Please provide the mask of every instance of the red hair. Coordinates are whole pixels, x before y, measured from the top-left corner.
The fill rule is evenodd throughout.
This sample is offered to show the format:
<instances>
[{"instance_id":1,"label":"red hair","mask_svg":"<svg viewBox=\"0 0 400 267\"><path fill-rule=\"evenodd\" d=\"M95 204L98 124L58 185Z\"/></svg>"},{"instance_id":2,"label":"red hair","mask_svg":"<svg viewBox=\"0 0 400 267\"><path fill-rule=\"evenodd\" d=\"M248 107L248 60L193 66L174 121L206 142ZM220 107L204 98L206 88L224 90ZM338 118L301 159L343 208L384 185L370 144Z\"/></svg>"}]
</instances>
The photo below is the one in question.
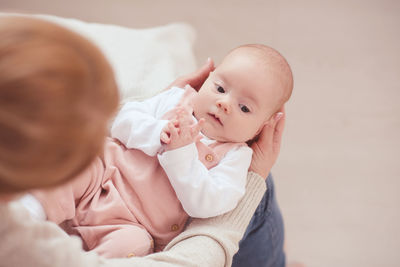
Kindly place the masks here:
<instances>
[{"instance_id":1,"label":"red hair","mask_svg":"<svg viewBox=\"0 0 400 267\"><path fill-rule=\"evenodd\" d=\"M49 186L66 181L75 176L87 166L101 152L107 131L108 120L116 110L119 100L118 91L111 67L98 48L79 35L59 26L37 19L18 17L2 17L0 21L0 192L16 192L37 187Z\"/></svg>"}]
</instances>

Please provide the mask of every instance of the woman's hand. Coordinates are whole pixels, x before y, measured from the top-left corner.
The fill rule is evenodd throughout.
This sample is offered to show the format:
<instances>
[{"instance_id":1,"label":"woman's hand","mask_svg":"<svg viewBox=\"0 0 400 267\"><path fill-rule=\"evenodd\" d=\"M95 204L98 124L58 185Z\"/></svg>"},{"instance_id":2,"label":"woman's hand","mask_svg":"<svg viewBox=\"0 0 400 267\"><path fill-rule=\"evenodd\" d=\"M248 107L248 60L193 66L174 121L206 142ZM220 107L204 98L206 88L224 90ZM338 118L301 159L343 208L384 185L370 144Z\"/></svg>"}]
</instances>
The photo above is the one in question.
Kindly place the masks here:
<instances>
[{"instance_id":1,"label":"woman's hand","mask_svg":"<svg viewBox=\"0 0 400 267\"><path fill-rule=\"evenodd\" d=\"M188 84L192 87L197 91L199 90L204 82L208 77L210 72L211 72L215 69L213 60L209 57L207 61L204 65L194 72L180 77L178 78L168 86L165 90L167 90L174 86L178 87L183 88Z\"/></svg>"},{"instance_id":2,"label":"woman's hand","mask_svg":"<svg viewBox=\"0 0 400 267\"><path fill-rule=\"evenodd\" d=\"M279 154L282 136L284 128L285 120L285 112L283 106L274 116L270 123L266 124L262 130L259 136L258 140L252 143L251 147L253 150L252 160L250 165L249 170L254 172L265 178L267 177Z\"/></svg>"}]
</instances>

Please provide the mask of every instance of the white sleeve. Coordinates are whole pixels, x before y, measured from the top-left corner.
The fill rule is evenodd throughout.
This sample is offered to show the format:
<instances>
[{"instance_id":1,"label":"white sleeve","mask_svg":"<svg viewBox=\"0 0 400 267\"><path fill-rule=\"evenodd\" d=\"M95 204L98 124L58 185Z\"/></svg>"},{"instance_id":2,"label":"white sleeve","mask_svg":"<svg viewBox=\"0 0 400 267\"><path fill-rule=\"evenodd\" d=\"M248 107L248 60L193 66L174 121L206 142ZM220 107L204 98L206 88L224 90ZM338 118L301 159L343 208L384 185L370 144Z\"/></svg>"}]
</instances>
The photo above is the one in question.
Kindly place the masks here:
<instances>
[{"instance_id":1,"label":"white sleeve","mask_svg":"<svg viewBox=\"0 0 400 267\"><path fill-rule=\"evenodd\" d=\"M235 208L237 204L245 192L246 179L252 156L252 150L246 146L239 147L228 152L218 165L213 168L208 170L198 158L197 146L193 143L186 146L173 150L165 152L158 156L161 165L165 171L184 209L190 217L204 218L216 216L227 212Z\"/></svg>"},{"instance_id":2,"label":"white sleeve","mask_svg":"<svg viewBox=\"0 0 400 267\"><path fill-rule=\"evenodd\" d=\"M113 123L111 130L111 136L119 140L128 148L133 148L141 150L148 155L153 156L157 154L161 147L160 134L163 128L168 122L167 120L162 120L161 118L164 114L175 106L178 102L184 90L174 87L142 102L129 102L124 105Z\"/></svg>"}]
</instances>

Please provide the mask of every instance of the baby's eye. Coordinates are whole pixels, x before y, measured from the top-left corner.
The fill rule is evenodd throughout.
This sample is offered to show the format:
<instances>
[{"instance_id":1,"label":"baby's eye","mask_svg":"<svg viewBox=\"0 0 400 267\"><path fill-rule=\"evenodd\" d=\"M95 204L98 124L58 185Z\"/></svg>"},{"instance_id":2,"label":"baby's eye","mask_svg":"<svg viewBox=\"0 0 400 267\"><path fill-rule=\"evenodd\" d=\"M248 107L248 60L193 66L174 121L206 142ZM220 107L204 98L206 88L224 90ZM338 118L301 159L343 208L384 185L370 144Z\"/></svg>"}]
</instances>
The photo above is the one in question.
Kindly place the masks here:
<instances>
[{"instance_id":1,"label":"baby's eye","mask_svg":"<svg viewBox=\"0 0 400 267\"><path fill-rule=\"evenodd\" d=\"M250 111L247 106L240 104L239 105L239 106L242 111L242 112L246 113L250 112Z\"/></svg>"},{"instance_id":2,"label":"baby's eye","mask_svg":"<svg viewBox=\"0 0 400 267\"><path fill-rule=\"evenodd\" d=\"M217 86L217 91L221 93L225 93L225 92L224 88L218 85Z\"/></svg>"}]
</instances>

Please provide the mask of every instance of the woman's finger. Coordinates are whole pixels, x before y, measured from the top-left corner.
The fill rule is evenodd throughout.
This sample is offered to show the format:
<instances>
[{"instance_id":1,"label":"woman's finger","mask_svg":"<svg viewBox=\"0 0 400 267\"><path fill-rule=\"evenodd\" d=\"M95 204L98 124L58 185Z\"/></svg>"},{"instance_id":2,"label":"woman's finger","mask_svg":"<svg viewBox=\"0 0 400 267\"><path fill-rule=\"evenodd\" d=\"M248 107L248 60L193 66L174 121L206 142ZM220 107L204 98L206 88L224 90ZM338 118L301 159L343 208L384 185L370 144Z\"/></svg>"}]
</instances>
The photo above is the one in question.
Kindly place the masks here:
<instances>
[{"instance_id":1,"label":"woman's finger","mask_svg":"<svg viewBox=\"0 0 400 267\"><path fill-rule=\"evenodd\" d=\"M281 118L279 119L278 120L276 125L275 128L273 136L273 147L274 151L278 151L280 150L281 142L285 124L286 117L284 113L281 114L283 114Z\"/></svg>"},{"instance_id":2,"label":"woman's finger","mask_svg":"<svg viewBox=\"0 0 400 267\"><path fill-rule=\"evenodd\" d=\"M186 83L189 84L197 91L198 91L204 82L208 77L210 72L212 72L215 68L213 60L210 58L208 58L206 63L191 75L190 80L190 81Z\"/></svg>"},{"instance_id":3,"label":"woman's finger","mask_svg":"<svg viewBox=\"0 0 400 267\"><path fill-rule=\"evenodd\" d=\"M258 139L251 146L253 152L252 161L249 169L255 172L264 177L266 177L275 163L279 153L281 141L284 125L284 109L282 109L274 115L272 119L269 123L265 125L260 134Z\"/></svg>"},{"instance_id":4,"label":"woman's finger","mask_svg":"<svg viewBox=\"0 0 400 267\"><path fill-rule=\"evenodd\" d=\"M169 89L174 86L176 86L182 88L187 84L189 84L197 91L199 90L202 85L209 75L209 73L213 71L215 68L213 60L210 58L208 58L206 63L194 72L184 76L180 77L170 84L165 90Z\"/></svg>"},{"instance_id":5,"label":"woman's finger","mask_svg":"<svg viewBox=\"0 0 400 267\"><path fill-rule=\"evenodd\" d=\"M283 133L286 119L285 108L283 105L282 107L278 112L276 116L278 116L278 118L276 118L276 124L274 128L273 141L272 139L273 148L275 152L279 153ZM282 115L277 115L280 114Z\"/></svg>"},{"instance_id":6,"label":"woman's finger","mask_svg":"<svg viewBox=\"0 0 400 267\"><path fill-rule=\"evenodd\" d=\"M276 113L273 117L272 122L266 125L265 125L259 136L258 145L262 147L268 147L274 144L276 142L281 140L279 139L275 139L280 136L276 136L277 134L276 129L277 131L277 126L285 113L281 112L285 110L282 109ZM282 128L280 132L284 132Z\"/></svg>"}]
</instances>

